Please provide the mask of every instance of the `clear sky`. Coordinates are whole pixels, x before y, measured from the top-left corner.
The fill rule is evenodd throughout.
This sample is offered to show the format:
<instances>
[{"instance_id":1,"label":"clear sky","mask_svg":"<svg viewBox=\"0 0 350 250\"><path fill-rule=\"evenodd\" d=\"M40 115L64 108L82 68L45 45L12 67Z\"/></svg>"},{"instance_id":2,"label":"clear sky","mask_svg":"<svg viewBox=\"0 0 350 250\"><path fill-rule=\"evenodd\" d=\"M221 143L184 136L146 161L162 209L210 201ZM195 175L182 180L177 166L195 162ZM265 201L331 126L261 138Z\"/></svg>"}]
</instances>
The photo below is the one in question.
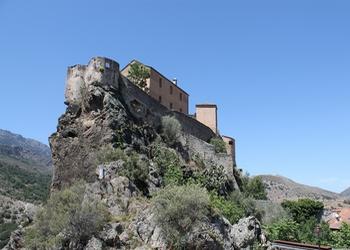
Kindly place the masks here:
<instances>
[{"instance_id":1,"label":"clear sky","mask_svg":"<svg viewBox=\"0 0 350 250\"><path fill-rule=\"evenodd\" d=\"M177 77L180 86L190 93L190 109L193 113L195 103L217 103L219 108L219 126L222 134L233 136L236 140L238 166L254 175L264 173L284 175L299 182L338 191L350 186L350 97L350 0L255 0L206 1L202 0L140 0L136 1L44 0L21 1L17 0L0 0L0 116L0 127L46 143L49 135L55 131L58 117L64 112L64 87L67 65L86 64L90 58L97 55L109 57L119 62L121 67L134 58L153 66L169 78Z\"/></svg>"}]
</instances>

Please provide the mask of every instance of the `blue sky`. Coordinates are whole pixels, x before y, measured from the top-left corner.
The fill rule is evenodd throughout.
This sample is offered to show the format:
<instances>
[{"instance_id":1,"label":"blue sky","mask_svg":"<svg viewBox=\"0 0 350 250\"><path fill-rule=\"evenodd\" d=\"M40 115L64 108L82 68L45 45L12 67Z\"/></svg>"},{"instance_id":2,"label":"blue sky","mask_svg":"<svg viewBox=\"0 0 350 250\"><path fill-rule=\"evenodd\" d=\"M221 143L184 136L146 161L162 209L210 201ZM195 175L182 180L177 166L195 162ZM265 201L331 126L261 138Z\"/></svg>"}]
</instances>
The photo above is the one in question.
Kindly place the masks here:
<instances>
[{"instance_id":1,"label":"blue sky","mask_svg":"<svg viewBox=\"0 0 350 250\"><path fill-rule=\"evenodd\" d=\"M264 173L284 175L299 182L338 191L350 186L350 118L349 114L350 98L350 2L346 0L329 1L319 0L245 0L235 1L175 0L171 1L157 0L122 1L58 0L54 1L40 0L25 1L13 0L0 0L0 75L1 93L0 104L1 110L0 127L47 143L47 137L55 131L58 117L64 112L64 85L67 66L87 63L90 57L98 55L114 58L122 66L134 58L153 66L170 78L177 77L180 86L190 93L190 111L194 111L194 104L212 102L219 105L219 125L221 133L232 136L236 139L238 165L253 175Z\"/></svg>"}]
</instances>

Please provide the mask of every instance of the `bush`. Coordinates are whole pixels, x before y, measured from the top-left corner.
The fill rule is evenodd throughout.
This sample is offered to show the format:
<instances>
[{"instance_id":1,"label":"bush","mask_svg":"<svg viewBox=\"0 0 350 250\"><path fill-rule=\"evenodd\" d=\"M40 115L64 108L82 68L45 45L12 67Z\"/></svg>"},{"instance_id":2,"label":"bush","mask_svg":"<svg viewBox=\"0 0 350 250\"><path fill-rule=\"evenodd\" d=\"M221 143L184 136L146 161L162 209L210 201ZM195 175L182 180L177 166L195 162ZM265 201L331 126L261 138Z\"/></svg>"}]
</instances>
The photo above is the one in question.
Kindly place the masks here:
<instances>
[{"instance_id":1,"label":"bush","mask_svg":"<svg viewBox=\"0 0 350 250\"><path fill-rule=\"evenodd\" d=\"M126 156L122 149L118 148L114 148L110 145L106 145L108 146L104 146L98 151L97 156L97 164L104 164L119 160L123 160L126 161Z\"/></svg>"},{"instance_id":2,"label":"bush","mask_svg":"<svg viewBox=\"0 0 350 250\"><path fill-rule=\"evenodd\" d=\"M341 248L349 249L350 247L350 225L345 223L343 223L339 231L335 231L331 233L332 240L333 244L334 247Z\"/></svg>"},{"instance_id":3,"label":"bush","mask_svg":"<svg viewBox=\"0 0 350 250\"><path fill-rule=\"evenodd\" d=\"M268 238L272 241L275 240L279 240L298 241L299 239L298 235L299 229L299 224L293 220L289 219L283 219L270 225L266 228Z\"/></svg>"},{"instance_id":4,"label":"bush","mask_svg":"<svg viewBox=\"0 0 350 250\"><path fill-rule=\"evenodd\" d=\"M147 180L149 175L149 163L147 159L140 159L140 158L137 153L132 153L126 160L126 161L120 173L120 174L125 176L127 177L136 184L140 184L141 186L146 183Z\"/></svg>"},{"instance_id":5,"label":"bush","mask_svg":"<svg viewBox=\"0 0 350 250\"><path fill-rule=\"evenodd\" d=\"M52 193L46 205L37 214L34 225L26 230L25 235L25 244L30 249L50 249L56 247L61 246L69 241L75 243L86 243L89 238L100 230L104 224L108 221L109 217L106 207L97 201L84 202L85 184L80 182L75 185L62 191Z\"/></svg>"},{"instance_id":6,"label":"bush","mask_svg":"<svg viewBox=\"0 0 350 250\"><path fill-rule=\"evenodd\" d=\"M170 116L163 116L161 120L162 132L162 136L167 143L168 145L173 146L178 140L178 139L180 136L182 128L181 125L178 120L174 117Z\"/></svg>"},{"instance_id":7,"label":"bush","mask_svg":"<svg viewBox=\"0 0 350 250\"><path fill-rule=\"evenodd\" d=\"M229 200L227 200L223 197L219 196L215 193L211 193L210 198L210 205L213 210L218 214L223 216L229 220L231 224L233 224L237 223L240 219L244 217L245 213L244 209L240 206Z\"/></svg>"},{"instance_id":8,"label":"bush","mask_svg":"<svg viewBox=\"0 0 350 250\"><path fill-rule=\"evenodd\" d=\"M210 145L211 143L214 147L215 152L218 153L224 153L228 152L226 150L226 143L220 138L212 138L210 141Z\"/></svg>"},{"instance_id":9,"label":"bush","mask_svg":"<svg viewBox=\"0 0 350 250\"><path fill-rule=\"evenodd\" d=\"M154 156L153 160L157 165L160 176L164 176L164 184L167 185L171 184L174 185L179 185L183 184L183 175L180 164L180 160L175 151L172 150L164 147L158 146L157 146L154 151Z\"/></svg>"},{"instance_id":10,"label":"bush","mask_svg":"<svg viewBox=\"0 0 350 250\"><path fill-rule=\"evenodd\" d=\"M188 237L196 226L202 222L206 221L209 211L209 196L206 190L197 185L187 185L183 186L167 186L156 195L153 202L155 210L155 217L157 224L161 227L163 234L170 245L176 248L180 248L184 247L188 239Z\"/></svg>"}]
</instances>

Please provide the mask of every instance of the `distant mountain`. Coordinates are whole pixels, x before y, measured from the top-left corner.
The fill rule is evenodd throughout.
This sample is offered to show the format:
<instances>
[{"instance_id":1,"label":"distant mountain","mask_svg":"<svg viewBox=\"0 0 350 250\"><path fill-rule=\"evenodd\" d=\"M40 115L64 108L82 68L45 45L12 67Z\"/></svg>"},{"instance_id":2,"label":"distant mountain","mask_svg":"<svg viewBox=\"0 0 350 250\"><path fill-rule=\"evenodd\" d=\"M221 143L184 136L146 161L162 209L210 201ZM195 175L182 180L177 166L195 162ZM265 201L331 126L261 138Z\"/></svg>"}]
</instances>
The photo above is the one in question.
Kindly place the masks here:
<instances>
[{"instance_id":1,"label":"distant mountain","mask_svg":"<svg viewBox=\"0 0 350 250\"><path fill-rule=\"evenodd\" d=\"M282 176L266 175L260 175L264 183L265 183L269 199L275 202L280 202L287 199L290 200L294 200L302 198L308 198L317 200L322 201L327 201L336 200L341 197L339 194L316 187L300 184L293 181L287 178Z\"/></svg>"},{"instance_id":2,"label":"distant mountain","mask_svg":"<svg viewBox=\"0 0 350 250\"><path fill-rule=\"evenodd\" d=\"M0 129L0 159L5 161L11 159L18 162L19 166L24 166L29 165L32 170L34 168L40 170L50 170L52 166L51 155L50 148L46 145L35 140L26 138L20 135L12 133L8 131Z\"/></svg>"},{"instance_id":3,"label":"distant mountain","mask_svg":"<svg viewBox=\"0 0 350 250\"><path fill-rule=\"evenodd\" d=\"M12 133L8 131L0 129L0 195L4 195L13 198L25 201L34 202L39 202L45 200L48 194L49 186L51 181L52 171L51 152L48 146L32 139L27 139L20 135Z\"/></svg>"},{"instance_id":4,"label":"distant mountain","mask_svg":"<svg viewBox=\"0 0 350 250\"><path fill-rule=\"evenodd\" d=\"M343 197L350 198L350 187L348 188L339 194Z\"/></svg>"}]
</instances>

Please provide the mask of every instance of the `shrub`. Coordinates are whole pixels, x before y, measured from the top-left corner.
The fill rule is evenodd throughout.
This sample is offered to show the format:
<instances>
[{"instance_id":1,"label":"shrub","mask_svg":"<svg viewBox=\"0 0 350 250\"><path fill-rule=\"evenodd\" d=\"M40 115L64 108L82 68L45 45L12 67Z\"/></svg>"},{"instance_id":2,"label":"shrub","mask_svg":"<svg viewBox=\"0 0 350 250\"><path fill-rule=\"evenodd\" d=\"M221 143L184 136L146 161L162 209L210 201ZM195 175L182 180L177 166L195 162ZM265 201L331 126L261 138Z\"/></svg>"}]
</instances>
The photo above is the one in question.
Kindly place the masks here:
<instances>
[{"instance_id":1,"label":"shrub","mask_svg":"<svg viewBox=\"0 0 350 250\"><path fill-rule=\"evenodd\" d=\"M224 153L228 152L226 150L226 143L220 138L212 138L210 141L210 145L211 143L214 147L215 152L218 153Z\"/></svg>"},{"instance_id":2,"label":"shrub","mask_svg":"<svg viewBox=\"0 0 350 250\"><path fill-rule=\"evenodd\" d=\"M334 247L341 248L349 249L350 247L350 225L345 223L343 223L339 231L335 231L331 233L332 240L333 244Z\"/></svg>"},{"instance_id":3,"label":"shrub","mask_svg":"<svg viewBox=\"0 0 350 250\"><path fill-rule=\"evenodd\" d=\"M181 185L183 182L183 174L181 169L180 162L179 158L175 152L167 148L159 146L158 145L155 149L154 156L153 160L157 165L160 175L164 176L164 184L167 185L171 184L176 185Z\"/></svg>"},{"instance_id":4,"label":"shrub","mask_svg":"<svg viewBox=\"0 0 350 250\"><path fill-rule=\"evenodd\" d=\"M223 197L219 196L215 193L211 193L210 198L210 205L213 210L217 213L225 217L226 218L233 224L237 223L239 219L243 218L245 213L243 208L231 201L227 200Z\"/></svg>"},{"instance_id":5,"label":"shrub","mask_svg":"<svg viewBox=\"0 0 350 250\"><path fill-rule=\"evenodd\" d=\"M299 229L299 224L293 220L289 219L283 219L268 226L266 229L269 240L279 240L298 241L299 239L298 235Z\"/></svg>"},{"instance_id":6,"label":"shrub","mask_svg":"<svg viewBox=\"0 0 350 250\"><path fill-rule=\"evenodd\" d=\"M155 217L157 224L161 227L163 234L170 245L176 248L180 248L184 247L188 239L188 236L192 233L194 228L199 224L207 220L207 216L209 212L209 195L205 189L197 185L187 185L183 186L167 186L157 194L153 201L155 212Z\"/></svg>"},{"instance_id":7,"label":"shrub","mask_svg":"<svg viewBox=\"0 0 350 250\"><path fill-rule=\"evenodd\" d=\"M97 201L84 202L85 184L80 182L62 191L52 193L46 205L37 214L35 223L32 227L27 229L25 235L25 244L30 249L49 249L60 246L69 240L74 243L85 243L89 238L100 230L104 224L108 221L109 217L106 207Z\"/></svg>"},{"instance_id":8,"label":"shrub","mask_svg":"<svg viewBox=\"0 0 350 250\"><path fill-rule=\"evenodd\" d=\"M222 165L218 166L219 165L213 165L209 168L206 168L202 173L202 179L201 177L202 185L209 191L214 191L218 194L221 189L222 191L224 187L227 182L228 181L227 176Z\"/></svg>"},{"instance_id":9,"label":"shrub","mask_svg":"<svg viewBox=\"0 0 350 250\"><path fill-rule=\"evenodd\" d=\"M98 151L97 156L97 164L104 164L119 160L123 160L126 161L126 156L122 149L118 148L114 148L110 145L106 145L108 146L104 146Z\"/></svg>"},{"instance_id":10,"label":"shrub","mask_svg":"<svg viewBox=\"0 0 350 250\"><path fill-rule=\"evenodd\" d=\"M129 178L129 179L137 184L143 184L147 181L149 174L149 164L147 159L140 159L140 158L137 153L132 153L126 160L126 161L120 173L120 174L125 176Z\"/></svg>"},{"instance_id":11,"label":"shrub","mask_svg":"<svg viewBox=\"0 0 350 250\"><path fill-rule=\"evenodd\" d=\"M163 116L161 120L162 132L162 136L167 143L171 146L175 144L180 136L182 128L180 123L179 122L175 117L169 116Z\"/></svg>"}]
</instances>

